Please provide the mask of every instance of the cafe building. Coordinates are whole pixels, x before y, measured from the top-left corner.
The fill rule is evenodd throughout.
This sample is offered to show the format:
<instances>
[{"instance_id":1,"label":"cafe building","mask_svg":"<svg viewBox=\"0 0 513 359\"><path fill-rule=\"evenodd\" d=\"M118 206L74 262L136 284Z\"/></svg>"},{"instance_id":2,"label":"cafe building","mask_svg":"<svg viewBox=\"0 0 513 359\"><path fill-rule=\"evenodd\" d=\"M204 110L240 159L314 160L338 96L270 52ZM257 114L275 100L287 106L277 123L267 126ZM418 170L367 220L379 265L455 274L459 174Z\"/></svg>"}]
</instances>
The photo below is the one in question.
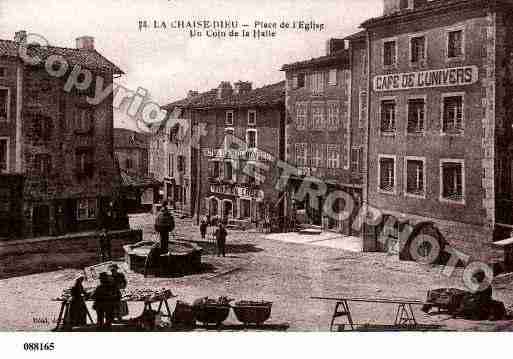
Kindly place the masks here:
<instances>
[{"instance_id":1,"label":"cafe building","mask_svg":"<svg viewBox=\"0 0 513 359\"><path fill-rule=\"evenodd\" d=\"M414 225L427 224L428 231L436 233L439 240L472 257L488 260L493 256L490 244L495 239L502 239L511 232L513 222L512 218L513 190L511 181L512 141L513 27L513 4L509 1L454 0L415 1L384 0L384 12L382 16L365 21L361 26L366 30L370 75L369 79L368 142L368 179L366 200L370 206L380 211L389 219L397 220L397 231L403 222Z\"/></svg>"}]
</instances>

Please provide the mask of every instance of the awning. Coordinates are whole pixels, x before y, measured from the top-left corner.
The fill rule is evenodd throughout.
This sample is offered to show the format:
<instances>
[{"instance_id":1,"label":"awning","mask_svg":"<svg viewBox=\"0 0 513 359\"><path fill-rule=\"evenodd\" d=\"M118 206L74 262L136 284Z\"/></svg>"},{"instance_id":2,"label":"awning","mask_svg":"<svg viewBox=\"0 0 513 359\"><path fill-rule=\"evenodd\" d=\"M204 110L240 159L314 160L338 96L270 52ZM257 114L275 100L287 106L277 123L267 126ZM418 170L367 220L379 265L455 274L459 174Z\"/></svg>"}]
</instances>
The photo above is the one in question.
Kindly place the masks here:
<instances>
[{"instance_id":1,"label":"awning","mask_svg":"<svg viewBox=\"0 0 513 359\"><path fill-rule=\"evenodd\" d=\"M121 183L122 187L129 188L147 188L159 185L161 185L161 182L153 178L149 177L143 177L132 174L128 174L127 172L122 170L121 173Z\"/></svg>"}]
</instances>

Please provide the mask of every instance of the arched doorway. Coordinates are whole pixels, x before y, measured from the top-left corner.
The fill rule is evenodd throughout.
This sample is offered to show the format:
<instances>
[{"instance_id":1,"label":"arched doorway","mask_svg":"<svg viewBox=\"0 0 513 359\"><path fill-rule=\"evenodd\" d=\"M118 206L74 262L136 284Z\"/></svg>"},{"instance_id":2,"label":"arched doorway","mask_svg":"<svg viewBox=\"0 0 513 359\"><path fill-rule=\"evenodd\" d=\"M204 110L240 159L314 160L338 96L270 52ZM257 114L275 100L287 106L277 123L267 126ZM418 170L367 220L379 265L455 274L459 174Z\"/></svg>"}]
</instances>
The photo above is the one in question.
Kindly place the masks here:
<instances>
[{"instance_id":1,"label":"arched doorway","mask_svg":"<svg viewBox=\"0 0 513 359\"><path fill-rule=\"evenodd\" d=\"M218 199L215 197L211 197L209 200L208 210L209 215L211 218L219 215L219 206Z\"/></svg>"}]
</instances>

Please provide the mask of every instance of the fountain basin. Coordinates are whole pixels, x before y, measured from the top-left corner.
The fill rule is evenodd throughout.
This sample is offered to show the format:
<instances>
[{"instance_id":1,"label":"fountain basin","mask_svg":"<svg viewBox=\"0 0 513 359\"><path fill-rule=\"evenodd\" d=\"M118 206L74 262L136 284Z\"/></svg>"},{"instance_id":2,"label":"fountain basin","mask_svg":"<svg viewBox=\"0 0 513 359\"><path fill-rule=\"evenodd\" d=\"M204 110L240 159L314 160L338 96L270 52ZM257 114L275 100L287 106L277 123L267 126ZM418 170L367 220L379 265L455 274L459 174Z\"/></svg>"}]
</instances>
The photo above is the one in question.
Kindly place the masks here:
<instances>
[{"instance_id":1,"label":"fountain basin","mask_svg":"<svg viewBox=\"0 0 513 359\"><path fill-rule=\"evenodd\" d=\"M150 266L151 273L161 276L173 276L196 273L201 270L201 259L202 249L197 244L180 241L169 241L169 251L158 256L158 260ZM130 270L139 273L144 273L147 257L151 249L155 242L151 241L143 241L138 243L124 246L125 260Z\"/></svg>"}]
</instances>

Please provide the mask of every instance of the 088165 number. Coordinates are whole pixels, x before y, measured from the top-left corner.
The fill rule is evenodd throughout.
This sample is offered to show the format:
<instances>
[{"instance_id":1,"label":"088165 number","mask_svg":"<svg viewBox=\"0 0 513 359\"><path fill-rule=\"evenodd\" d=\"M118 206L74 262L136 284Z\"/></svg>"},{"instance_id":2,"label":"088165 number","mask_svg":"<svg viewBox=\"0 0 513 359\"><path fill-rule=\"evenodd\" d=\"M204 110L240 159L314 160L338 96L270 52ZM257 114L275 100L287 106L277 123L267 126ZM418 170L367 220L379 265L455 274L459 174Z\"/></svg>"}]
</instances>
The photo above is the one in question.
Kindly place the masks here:
<instances>
[{"instance_id":1,"label":"088165 number","mask_svg":"<svg viewBox=\"0 0 513 359\"><path fill-rule=\"evenodd\" d=\"M47 343L24 343L24 350L27 351L53 351L55 348L55 343L51 342Z\"/></svg>"}]
</instances>

